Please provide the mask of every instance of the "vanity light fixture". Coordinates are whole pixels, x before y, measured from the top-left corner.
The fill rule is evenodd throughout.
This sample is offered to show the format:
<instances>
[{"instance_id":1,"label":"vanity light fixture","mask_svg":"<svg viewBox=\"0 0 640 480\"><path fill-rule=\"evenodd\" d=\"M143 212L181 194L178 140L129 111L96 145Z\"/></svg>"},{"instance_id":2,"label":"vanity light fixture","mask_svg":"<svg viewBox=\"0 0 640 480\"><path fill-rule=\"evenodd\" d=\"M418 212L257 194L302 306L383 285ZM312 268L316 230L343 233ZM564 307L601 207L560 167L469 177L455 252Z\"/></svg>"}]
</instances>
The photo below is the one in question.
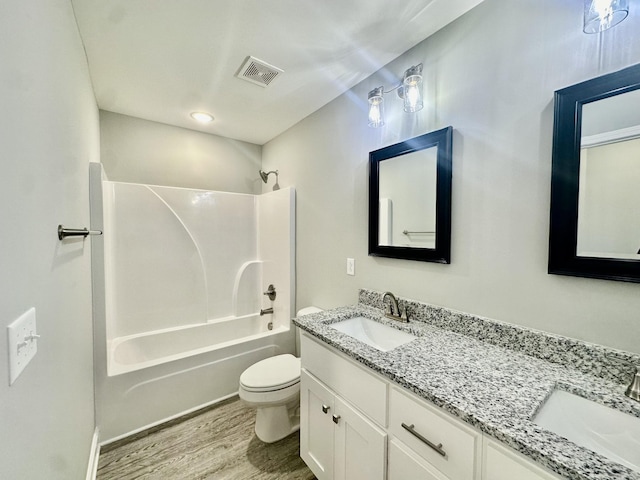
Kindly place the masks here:
<instances>
[{"instance_id":1,"label":"vanity light fixture","mask_svg":"<svg viewBox=\"0 0 640 480\"><path fill-rule=\"evenodd\" d=\"M389 90L385 91L383 86L375 88L368 93L369 112L368 113L368 126L376 128L384 125L384 99L383 95L396 91L398 95L404 102L404 111L410 113L414 113L423 109L422 90L422 76L423 64L421 63L411 67L405 71L402 82Z\"/></svg>"},{"instance_id":2,"label":"vanity light fixture","mask_svg":"<svg viewBox=\"0 0 640 480\"><path fill-rule=\"evenodd\" d=\"M208 123L214 120L214 118L212 115L205 112L192 112L190 115L193 119L201 123Z\"/></svg>"},{"instance_id":3,"label":"vanity light fixture","mask_svg":"<svg viewBox=\"0 0 640 480\"><path fill-rule=\"evenodd\" d=\"M598 33L608 29L620 23L628 16L629 10L629 0L584 0L584 16L583 31L588 34Z\"/></svg>"}]
</instances>

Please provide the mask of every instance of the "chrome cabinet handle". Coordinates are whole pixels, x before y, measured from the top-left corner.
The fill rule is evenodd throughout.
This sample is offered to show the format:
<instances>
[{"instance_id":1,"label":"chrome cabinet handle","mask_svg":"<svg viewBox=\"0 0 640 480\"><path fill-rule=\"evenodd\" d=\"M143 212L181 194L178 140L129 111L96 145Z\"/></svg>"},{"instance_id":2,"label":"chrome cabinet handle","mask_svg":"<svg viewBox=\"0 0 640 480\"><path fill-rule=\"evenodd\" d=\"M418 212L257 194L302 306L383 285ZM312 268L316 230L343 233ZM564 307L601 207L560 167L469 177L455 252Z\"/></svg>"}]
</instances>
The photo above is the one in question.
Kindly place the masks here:
<instances>
[{"instance_id":1,"label":"chrome cabinet handle","mask_svg":"<svg viewBox=\"0 0 640 480\"><path fill-rule=\"evenodd\" d=\"M414 424L408 425L401 423L401 426L411 434L417 438L431 448L437 452L440 456L446 457L446 452L442 448L442 442L437 445L433 443L423 436L417 432L416 433Z\"/></svg>"},{"instance_id":2,"label":"chrome cabinet handle","mask_svg":"<svg viewBox=\"0 0 640 480\"><path fill-rule=\"evenodd\" d=\"M340 418L342 418L338 415L335 415L335 413L332 417L334 423L337 424L338 424Z\"/></svg>"},{"instance_id":3,"label":"chrome cabinet handle","mask_svg":"<svg viewBox=\"0 0 640 480\"><path fill-rule=\"evenodd\" d=\"M322 405L322 410L324 414L327 414L330 409L331 408L327 405L322 404L324 405Z\"/></svg>"}]
</instances>

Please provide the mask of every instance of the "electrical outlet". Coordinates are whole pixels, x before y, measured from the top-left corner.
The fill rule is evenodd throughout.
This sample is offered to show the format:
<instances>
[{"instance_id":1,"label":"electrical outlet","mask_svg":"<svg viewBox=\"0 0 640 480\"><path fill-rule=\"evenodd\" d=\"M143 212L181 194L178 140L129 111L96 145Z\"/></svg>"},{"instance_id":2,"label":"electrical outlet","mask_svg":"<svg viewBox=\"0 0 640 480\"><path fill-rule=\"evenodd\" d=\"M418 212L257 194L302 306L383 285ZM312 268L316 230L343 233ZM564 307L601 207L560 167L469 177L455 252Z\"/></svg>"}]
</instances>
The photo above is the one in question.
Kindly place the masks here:
<instances>
[{"instance_id":1,"label":"electrical outlet","mask_svg":"<svg viewBox=\"0 0 640 480\"><path fill-rule=\"evenodd\" d=\"M351 258L347 258L347 274L350 275L355 275L355 259Z\"/></svg>"},{"instance_id":2,"label":"electrical outlet","mask_svg":"<svg viewBox=\"0 0 640 480\"><path fill-rule=\"evenodd\" d=\"M37 353L37 338L39 337L36 332L36 312L35 308L31 308L8 326L7 331L9 354L9 384L12 385L27 365Z\"/></svg>"}]
</instances>

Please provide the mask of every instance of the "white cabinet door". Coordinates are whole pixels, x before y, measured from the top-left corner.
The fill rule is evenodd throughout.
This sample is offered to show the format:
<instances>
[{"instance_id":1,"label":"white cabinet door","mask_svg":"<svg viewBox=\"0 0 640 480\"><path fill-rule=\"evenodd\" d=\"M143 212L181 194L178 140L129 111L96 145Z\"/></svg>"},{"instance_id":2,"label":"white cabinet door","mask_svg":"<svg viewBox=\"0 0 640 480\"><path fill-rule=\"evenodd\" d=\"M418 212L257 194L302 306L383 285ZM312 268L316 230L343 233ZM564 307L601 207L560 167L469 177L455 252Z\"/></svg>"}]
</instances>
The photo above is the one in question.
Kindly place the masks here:
<instances>
[{"instance_id":1,"label":"white cabinet door","mask_svg":"<svg viewBox=\"0 0 640 480\"><path fill-rule=\"evenodd\" d=\"M338 397L335 397L335 411L332 419L335 424L335 453L334 476L335 480L384 480L386 472L386 433Z\"/></svg>"},{"instance_id":2,"label":"white cabinet door","mask_svg":"<svg viewBox=\"0 0 640 480\"><path fill-rule=\"evenodd\" d=\"M334 395L323 385L313 378L303 370L301 376L300 443L300 456L319 480L333 480L334 450L334 435L335 425L331 419L334 413Z\"/></svg>"}]
</instances>

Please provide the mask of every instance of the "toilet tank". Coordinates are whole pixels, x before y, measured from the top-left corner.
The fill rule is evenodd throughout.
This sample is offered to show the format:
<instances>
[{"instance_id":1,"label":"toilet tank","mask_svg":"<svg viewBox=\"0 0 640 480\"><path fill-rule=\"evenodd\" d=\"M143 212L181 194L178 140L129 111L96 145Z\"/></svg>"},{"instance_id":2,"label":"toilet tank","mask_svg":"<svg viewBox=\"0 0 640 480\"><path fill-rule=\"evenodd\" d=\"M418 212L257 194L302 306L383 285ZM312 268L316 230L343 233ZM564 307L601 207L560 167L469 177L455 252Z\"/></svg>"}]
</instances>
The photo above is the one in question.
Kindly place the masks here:
<instances>
[{"instance_id":1,"label":"toilet tank","mask_svg":"<svg viewBox=\"0 0 640 480\"><path fill-rule=\"evenodd\" d=\"M299 317L310 314L315 313L322 312L323 309L313 306L310 306L299 309L296 316ZM296 334L296 356L300 358L300 333L299 329L295 326Z\"/></svg>"}]
</instances>

